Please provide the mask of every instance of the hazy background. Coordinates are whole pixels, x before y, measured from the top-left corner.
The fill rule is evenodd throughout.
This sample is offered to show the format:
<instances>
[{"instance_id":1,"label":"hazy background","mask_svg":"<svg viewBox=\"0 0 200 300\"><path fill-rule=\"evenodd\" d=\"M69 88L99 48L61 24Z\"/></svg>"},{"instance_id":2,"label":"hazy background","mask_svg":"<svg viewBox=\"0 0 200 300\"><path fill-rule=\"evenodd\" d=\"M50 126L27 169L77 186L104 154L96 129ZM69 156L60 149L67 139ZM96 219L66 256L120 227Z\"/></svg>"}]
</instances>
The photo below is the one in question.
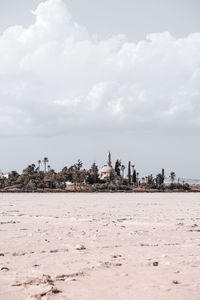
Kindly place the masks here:
<instances>
[{"instance_id":1,"label":"hazy background","mask_svg":"<svg viewBox=\"0 0 200 300\"><path fill-rule=\"evenodd\" d=\"M8 1L0 1L0 155L0 168L5 172L14 169L20 170L28 164L48 156L52 167L57 170L66 165L71 165L80 157L88 168L95 160L100 167L106 162L108 149L113 155L113 161L119 157L125 165L130 159L141 174L158 173L163 166L167 172L174 170L180 177L200 178L199 163L200 142L199 138L200 122L200 33L200 2L196 0L163 1L159 0L100 0L50 0L45 2L43 6L38 6L41 1L28 0Z\"/></svg>"}]
</instances>

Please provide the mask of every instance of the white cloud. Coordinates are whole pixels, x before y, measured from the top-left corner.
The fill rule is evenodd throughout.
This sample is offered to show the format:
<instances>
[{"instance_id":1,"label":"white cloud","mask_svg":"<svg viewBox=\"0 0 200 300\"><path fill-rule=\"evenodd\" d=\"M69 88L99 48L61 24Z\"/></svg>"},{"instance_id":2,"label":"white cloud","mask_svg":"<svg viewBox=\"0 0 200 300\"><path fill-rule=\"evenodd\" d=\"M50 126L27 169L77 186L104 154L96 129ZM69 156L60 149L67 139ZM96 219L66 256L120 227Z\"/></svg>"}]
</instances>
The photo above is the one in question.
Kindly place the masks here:
<instances>
[{"instance_id":1,"label":"white cloud","mask_svg":"<svg viewBox=\"0 0 200 300\"><path fill-rule=\"evenodd\" d=\"M85 28L76 23L62 0L49 0L40 4L34 12L35 18L35 23L27 28L16 26L8 28L0 37L0 129L1 135L54 135L78 129L101 128L149 130L177 128L183 130L200 129L200 33L194 33L184 38L179 39L173 38L169 32L149 34L146 39L136 43L130 43L121 35L101 40L91 36Z\"/></svg>"}]
</instances>

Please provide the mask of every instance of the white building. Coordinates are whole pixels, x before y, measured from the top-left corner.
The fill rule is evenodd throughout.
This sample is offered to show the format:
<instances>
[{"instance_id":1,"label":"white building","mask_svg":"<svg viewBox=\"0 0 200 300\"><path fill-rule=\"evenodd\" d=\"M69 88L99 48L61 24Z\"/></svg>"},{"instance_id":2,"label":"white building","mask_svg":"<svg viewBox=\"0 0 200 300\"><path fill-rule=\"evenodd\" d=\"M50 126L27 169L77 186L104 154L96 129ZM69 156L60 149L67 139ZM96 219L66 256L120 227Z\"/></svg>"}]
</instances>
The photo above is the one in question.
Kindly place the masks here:
<instances>
[{"instance_id":1,"label":"white building","mask_svg":"<svg viewBox=\"0 0 200 300\"><path fill-rule=\"evenodd\" d=\"M8 178L8 174L3 174L3 173L0 169L0 179L6 177L4 178Z\"/></svg>"},{"instance_id":2,"label":"white building","mask_svg":"<svg viewBox=\"0 0 200 300\"><path fill-rule=\"evenodd\" d=\"M110 151L108 155L107 165L106 165L100 169L98 173L99 175L100 180L108 180L115 176L116 176L116 173L115 170L112 168L111 157Z\"/></svg>"}]
</instances>

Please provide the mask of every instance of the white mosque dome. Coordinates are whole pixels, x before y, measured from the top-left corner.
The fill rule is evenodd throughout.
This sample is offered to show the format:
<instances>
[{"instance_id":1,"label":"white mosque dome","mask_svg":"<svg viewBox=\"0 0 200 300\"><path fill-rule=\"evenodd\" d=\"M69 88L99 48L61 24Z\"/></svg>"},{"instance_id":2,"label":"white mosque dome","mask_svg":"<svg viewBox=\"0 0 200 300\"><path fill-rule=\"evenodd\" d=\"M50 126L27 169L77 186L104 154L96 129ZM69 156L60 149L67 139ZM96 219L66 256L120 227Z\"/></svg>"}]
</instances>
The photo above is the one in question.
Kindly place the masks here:
<instances>
[{"instance_id":1,"label":"white mosque dome","mask_svg":"<svg viewBox=\"0 0 200 300\"><path fill-rule=\"evenodd\" d=\"M105 180L109 179L115 175L115 172L113 168L112 169L111 159L111 155L109 152L108 158L107 165L103 166L99 171L98 174L99 172L99 177L101 180Z\"/></svg>"},{"instance_id":2,"label":"white mosque dome","mask_svg":"<svg viewBox=\"0 0 200 300\"><path fill-rule=\"evenodd\" d=\"M109 166L106 166L102 167L99 171L99 173L109 173L113 171L113 168Z\"/></svg>"}]
</instances>

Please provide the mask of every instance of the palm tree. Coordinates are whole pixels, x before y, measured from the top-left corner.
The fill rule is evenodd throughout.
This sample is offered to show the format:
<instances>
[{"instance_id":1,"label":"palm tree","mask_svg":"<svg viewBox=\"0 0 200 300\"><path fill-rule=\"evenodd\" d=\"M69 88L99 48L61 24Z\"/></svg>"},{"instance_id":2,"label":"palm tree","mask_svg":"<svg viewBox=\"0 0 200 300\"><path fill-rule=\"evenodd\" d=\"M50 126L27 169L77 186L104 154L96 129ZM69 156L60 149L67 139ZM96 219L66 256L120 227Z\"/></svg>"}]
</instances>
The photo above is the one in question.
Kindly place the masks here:
<instances>
[{"instance_id":1,"label":"palm tree","mask_svg":"<svg viewBox=\"0 0 200 300\"><path fill-rule=\"evenodd\" d=\"M171 172L170 175L170 179L172 184L173 184L176 177L176 176L175 172Z\"/></svg>"},{"instance_id":2,"label":"palm tree","mask_svg":"<svg viewBox=\"0 0 200 300\"><path fill-rule=\"evenodd\" d=\"M44 172L46 173L47 168L47 164L49 161L47 157L44 157L43 164L44 162Z\"/></svg>"},{"instance_id":3,"label":"palm tree","mask_svg":"<svg viewBox=\"0 0 200 300\"><path fill-rule=\"evenodd\" d=\"M38 160L38 170L40 173L41 160Z\"/></svg>"}]
</instances>

